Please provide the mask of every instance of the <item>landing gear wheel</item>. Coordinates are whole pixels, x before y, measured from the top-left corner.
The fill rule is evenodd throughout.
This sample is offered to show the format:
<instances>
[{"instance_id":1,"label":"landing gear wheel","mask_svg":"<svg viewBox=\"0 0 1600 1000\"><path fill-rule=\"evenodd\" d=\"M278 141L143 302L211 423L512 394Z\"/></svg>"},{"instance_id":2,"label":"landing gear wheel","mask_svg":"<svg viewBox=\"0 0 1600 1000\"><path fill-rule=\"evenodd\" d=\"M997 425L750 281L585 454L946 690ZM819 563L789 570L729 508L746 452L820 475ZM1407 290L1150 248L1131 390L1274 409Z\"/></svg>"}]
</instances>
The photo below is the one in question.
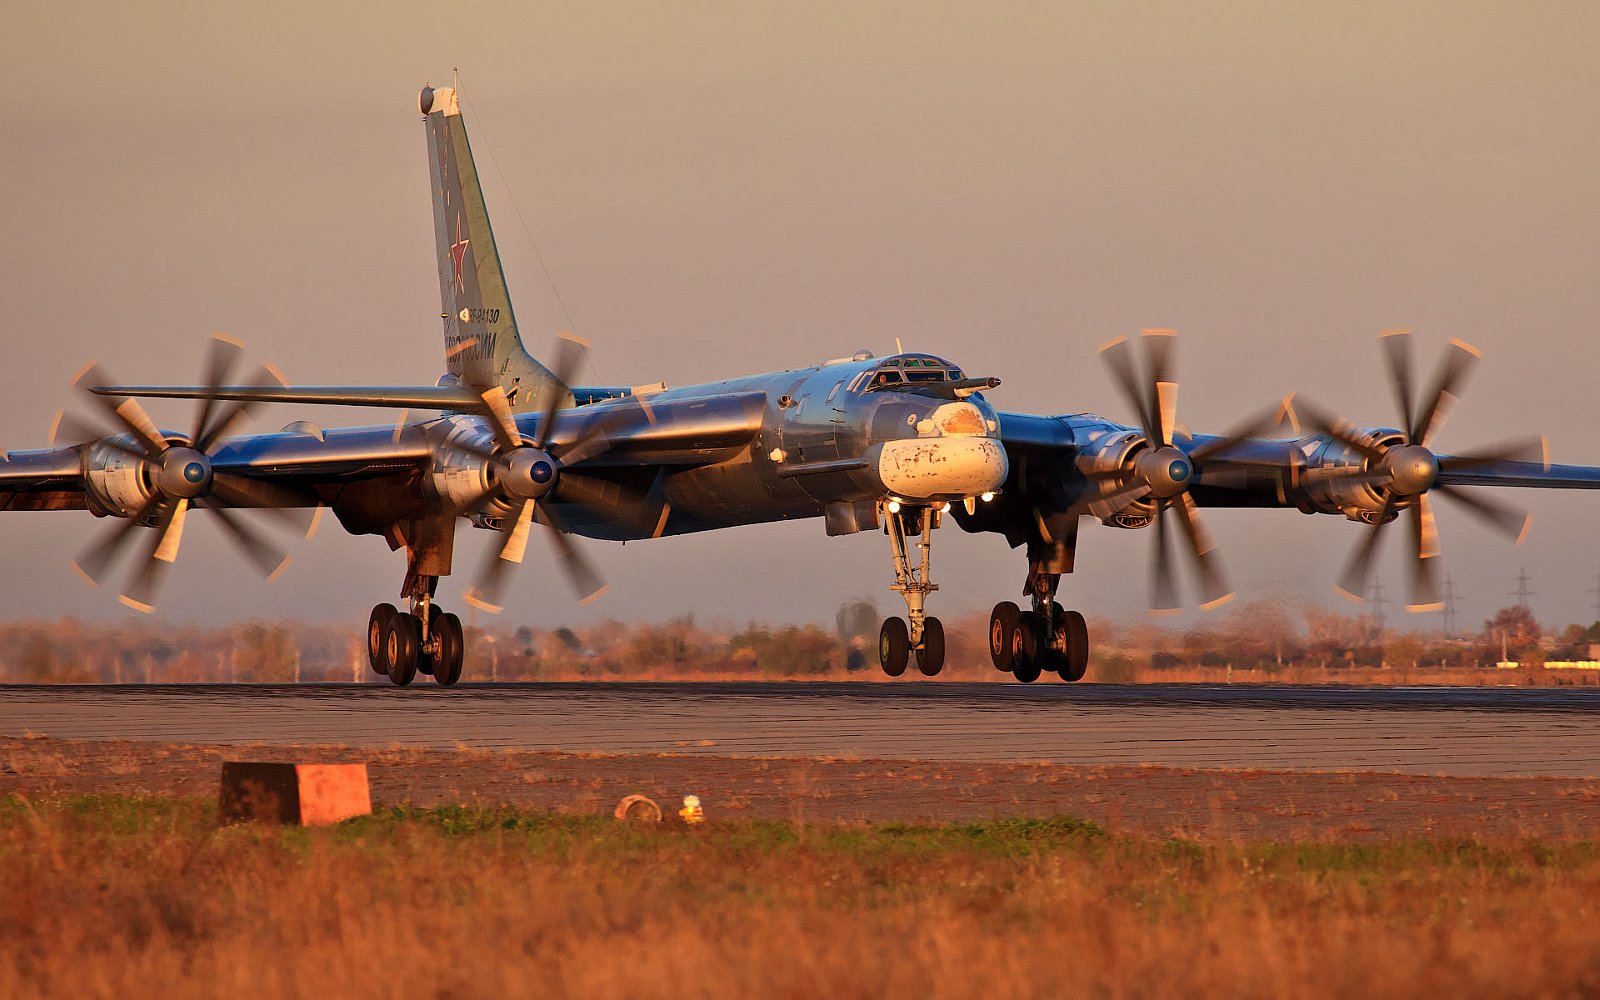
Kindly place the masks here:
<instances>
[{"instance_id":1,"label":"landing gear wheel","mask_svg":"<svg viewBox=\"0 0 1600 1000\"><path fill-rule=\"evenodd\" d=\"M989 650L993 665L997 671L1009 672L1013 669L1014 661L1011 645L1011 638L1020 610L1016 604L1011 602L1001 602L994 606L989 620Z\"/></svg>"},{"instance_id":2,"label":"landing gear wheel","mask_svg":"<svg viewBox=\"0 0 1600 1000\"><path fill-rule=\"evenodd\" d=\"M385 637L389 619L398 613L394 605L385 603L375 606L370 614L367 632L367 648L370 668L379 675L386 675L388 671L385 656Z\"/></svg>"},{"instance_id":3,"label":"landing gear wheel","mask_svg":"<svg viewBox=\"0 0 1600 1000\"><path fill-rule=\"evenodd\" d=\"M438 641L438 651L433 664L433 675L435 682L442 686L450 686L456 683L461 675L464 656L464 636L459 618L452 613L440 614L435 613L433 629Z\"/></svg>"},{"instance_id":4,"label":"landing gear wheel","mask_svg":"<svg viewBox=\"0 0 1600 1000\"><path fill-rule=\"evenodd\" d=\"M1041 643L1039 638L1037 616L1031 611L1020 611L1011 633L1011 648L1013 659L1012 673L1019 682L1031 683L1037 680L1041 673L1040 652Z\"/></svg>"},{"instance_id":5,"label":"landing gear wheel","mask_svg":"<svg viewBox=\"0 0 1600 1000\"><path fill-rule=\"evenodd\" d=\"M408 685L415 678L417 671L418 649L420 642L420 624L415 617L407 613L397 612L389 617L384 634L384 656L391 682L398 686Z\"/></svg>"},{"instance_id":6,"label":"landing gear wheel","mask_svg":"<svg viewBox=\"0 0 1600 1000\"><path fill-rule=\"evenodd\" d=\"M919 671L925 676L931 677L940 673L944 664L945 654L945 635L941 620L935 617L926 617L924 621L923 646L916 650L916 658Z\"/></svg>"},{"instance_id":7,"label":"landing gear wheel","mask_svg":"<svg viewBox=\"0 0 1600 1000\"><path fill-rule=\"evenodd\" d=\"M1074 682L1081 680L1086 674L1088 662L1089 647L1086 623L1082 614L1076 611L1067 611L1059 617L1058 628L1064 631L1065 651L1060 661L1059 673L1063 681Z\"/></svg>"},{"instance_id":8,"label":"landing gear wheel","mask_svg":"<svg viewBox=\"0 0 1600 1000\"><path fill-rule=\"evenodd\" d=\"M910 644L908 627L904 619L893 617L885 620L881 626L879 643L880 663L883 670L888 676L897 677L905 673L910 653Z\"/></svg>"}]
</instances>

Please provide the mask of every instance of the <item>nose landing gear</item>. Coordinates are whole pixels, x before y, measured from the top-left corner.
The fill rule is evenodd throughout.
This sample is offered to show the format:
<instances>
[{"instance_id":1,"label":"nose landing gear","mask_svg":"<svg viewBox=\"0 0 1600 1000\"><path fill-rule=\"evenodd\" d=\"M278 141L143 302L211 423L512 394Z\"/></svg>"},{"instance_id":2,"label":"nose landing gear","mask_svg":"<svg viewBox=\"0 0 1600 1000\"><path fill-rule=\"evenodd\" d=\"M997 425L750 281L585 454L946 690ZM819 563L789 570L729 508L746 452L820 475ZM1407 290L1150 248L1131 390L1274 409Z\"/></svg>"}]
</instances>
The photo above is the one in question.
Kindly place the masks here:
<instances>
[{"instance_id":1,"label":"nose landing gear","mask_svg":"<svg viewBox=\"0 0 1600 1000\"><path fill-rule=\"evenodd\" d=\"M945 637L941 620L924 614L927 595L940 588L930 580L931 532L939 526L941 510L934 506L904 507L895 501L879 501L879 516L890 539L896 577L892 590L902 594L908 609L907 619L895 617L885 620L880 630L879 650L881 667L888 676L897 677L904 673L914 653L919 672L930 677L942 672L945 656ZM919 560L913 562L908 553L908 536L920 536L915 543L920 552Z\"/></svg>"}]
</instances>

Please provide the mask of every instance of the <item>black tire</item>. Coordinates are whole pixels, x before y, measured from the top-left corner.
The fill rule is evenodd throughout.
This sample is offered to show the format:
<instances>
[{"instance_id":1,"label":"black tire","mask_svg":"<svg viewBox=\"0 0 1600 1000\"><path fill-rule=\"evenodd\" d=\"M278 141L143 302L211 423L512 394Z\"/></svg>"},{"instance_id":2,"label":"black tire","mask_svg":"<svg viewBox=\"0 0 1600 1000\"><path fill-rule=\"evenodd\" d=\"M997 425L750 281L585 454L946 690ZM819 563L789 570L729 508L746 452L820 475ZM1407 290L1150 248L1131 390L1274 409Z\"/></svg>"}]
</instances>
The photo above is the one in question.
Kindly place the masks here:
<instances>
[{"instance_id":1,"label":"black tire","mask_svg":"<svg viewBox=\"0 0 1600 1000\"><path fill-rule=\"evenodd\" d=\"M1031 683L1037 680L1041 673L1041 646L1037 616L1031 611L1020 611L1012 631L1011 649L1013 656L1012 673L1019 682Z\"/></svg>"},{"instance_id":2,"label":"black tire","mask_svg":"<svg viewBox=\"0 0 1600 1000\"><path fill-rule=\"evenodd\" d=\"M390 617L385 633L385 657L391 682L398 686L405 686L411 683L417 672L418 649L420 642L420 624L416 618L408 613L398 612Z\"/></svg>"},{"instance_id":3,"label":"black tire","mask_svg":"<svg viewBox=\"0 0 1600 1000\"><path fill-rule=\"evenodd\" d=\"M384 655L388 621L398 610L391 604L383 603L374 607L369 617L367 632L367 648L370 666L374 673L387 676L388 670Z\"/></svg>"},{"instance_id":4,"label":"black tire","mask_svg":"<svg viewBox=\"0 0 1600 1000\"><path fill-rule=\"evenodd\" d=\"M989 624L989 649L993 665L997 671L1010 672L1014 665L1011 647L1011 637L1020 609L1014 602L1002 602L995 605L991 613Z\"/></svg>"},{"instance_id":5,"label":"black tire","mask_svg":"<svg viewBox=\"0 0 1600 1000\"><path fill-rule=\"evenodd\" d=\"M434 620L434 629L439 641L439 651L434 663L433 679L441 686L452 686L460 679L464 658L464 636L460 620L455 614L438 614Z\"/></svg>"},{"instance_id":6,"label":"black tire","mask_svg":"<svg viewBox=\"0 0 1600 1000\"><path fill-rule=\"evenodd\" d=\"M1089 642L1086 622L1082 614L1076 611L1068 611L1062 617L1066 633L1066 645L1065 662L1060 672L1062 679L1069 682L1075 682L1081 680L1087 672L1089 649Z\"/></svg>"},{"instance_id":7,"label":"black tire","mask_svg":"<svg viewBox=\"0 0 1600 1000\"><path fill-rule=\"evenodd\" d=\"M910 652L909 629L904 619L894 617L885 620L880 630L879 650L881 667L888 676L897 677L904 673L908 664Z\"/></svg>"},{"instance_id":8,"label":"black tire","mask_svg":"<svg viewBox=\"0 0 1600 1000\"><path fill-rule=\"evenodd\" d=\"M925 676L931 677L940 673L943 667L945 658L945 633L941 621L935 617L926 617L924 622L923 646L916 651L918 669Z\"/></svg>"}]
</instances>

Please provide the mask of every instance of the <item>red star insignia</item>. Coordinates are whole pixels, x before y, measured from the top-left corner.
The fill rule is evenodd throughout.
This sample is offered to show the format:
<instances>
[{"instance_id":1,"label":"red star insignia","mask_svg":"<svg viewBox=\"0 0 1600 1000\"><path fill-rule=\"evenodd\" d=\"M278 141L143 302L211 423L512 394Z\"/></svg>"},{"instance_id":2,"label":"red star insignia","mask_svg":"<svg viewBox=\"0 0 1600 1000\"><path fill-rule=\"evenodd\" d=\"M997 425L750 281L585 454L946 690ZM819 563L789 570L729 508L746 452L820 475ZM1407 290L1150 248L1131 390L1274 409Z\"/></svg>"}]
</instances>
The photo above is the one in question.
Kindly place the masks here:
<instances>
[{"instance_id":1,"label":"red star insignia","mask_svg":"<svg viewBox=\"0 0 1600 1000\"><path fill-rule=\"evenodd\" d=\"M450 248L454 269L454 282L457 292L464 292L464 276L463 272L464 258L470 242L462 233L461 217L458 213L456 224L456 242L452 243Z\"/></svg>"}]
</instances>

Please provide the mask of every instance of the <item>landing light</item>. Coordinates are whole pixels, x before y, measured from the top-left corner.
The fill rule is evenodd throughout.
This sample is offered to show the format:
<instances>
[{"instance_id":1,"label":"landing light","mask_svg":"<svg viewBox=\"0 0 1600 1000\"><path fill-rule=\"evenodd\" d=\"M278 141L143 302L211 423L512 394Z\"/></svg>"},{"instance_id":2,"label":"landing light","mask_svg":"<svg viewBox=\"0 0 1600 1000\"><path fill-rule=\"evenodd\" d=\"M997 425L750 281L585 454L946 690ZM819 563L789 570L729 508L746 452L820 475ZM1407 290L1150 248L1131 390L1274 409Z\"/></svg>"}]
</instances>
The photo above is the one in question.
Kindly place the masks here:
<instances>
[{"instance_id":1,"label":"landing light","mask_svg":"<svg viewBox=\"0 0 1600 1000\"><path fill-rule=\"evenodd\" d=\"M891 499L886 506L890 514L898 514L901 510L902 506L900 502L895 499Z\"/></svg>"},{"instance_id":2,"label":"landing light","mask_svg":"<svg viewBox=\"0 0 1600 1000\"><path fill-rule=\"evenodd\" d=\"M980 495L980 499L985 503L994 501L995 493L991 492L986 492Z\"/></svg>"}]
</instances>

